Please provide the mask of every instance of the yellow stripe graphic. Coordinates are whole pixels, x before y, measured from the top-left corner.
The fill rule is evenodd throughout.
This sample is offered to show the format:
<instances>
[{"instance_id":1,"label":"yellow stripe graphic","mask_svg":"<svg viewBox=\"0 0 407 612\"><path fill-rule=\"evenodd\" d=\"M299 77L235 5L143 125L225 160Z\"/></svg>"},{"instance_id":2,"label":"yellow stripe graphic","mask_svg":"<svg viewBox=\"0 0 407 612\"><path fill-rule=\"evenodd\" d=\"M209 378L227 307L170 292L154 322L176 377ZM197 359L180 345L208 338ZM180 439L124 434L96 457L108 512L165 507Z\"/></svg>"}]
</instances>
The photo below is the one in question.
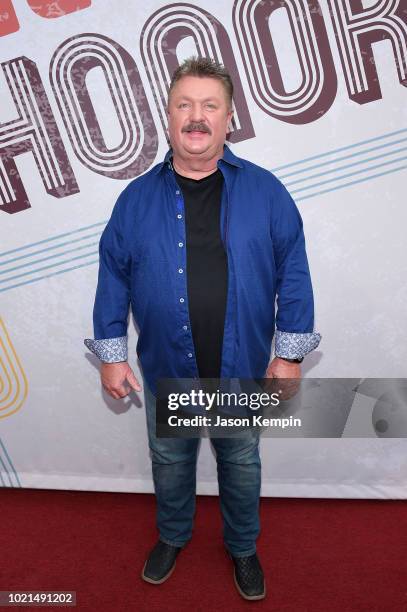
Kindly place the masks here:
<instances>
[{"instance_id":1,"label":"yellow stripe graphic","mask_svg":"<svg viewBox=\"0 0 407 612\"><path fill-rule=\"evenodd\" d=\"M0 419L5 418L13 414L19 410L27 397L28 387L27 379L4 323L0 316Z\"/></svg>"}]
</instances>

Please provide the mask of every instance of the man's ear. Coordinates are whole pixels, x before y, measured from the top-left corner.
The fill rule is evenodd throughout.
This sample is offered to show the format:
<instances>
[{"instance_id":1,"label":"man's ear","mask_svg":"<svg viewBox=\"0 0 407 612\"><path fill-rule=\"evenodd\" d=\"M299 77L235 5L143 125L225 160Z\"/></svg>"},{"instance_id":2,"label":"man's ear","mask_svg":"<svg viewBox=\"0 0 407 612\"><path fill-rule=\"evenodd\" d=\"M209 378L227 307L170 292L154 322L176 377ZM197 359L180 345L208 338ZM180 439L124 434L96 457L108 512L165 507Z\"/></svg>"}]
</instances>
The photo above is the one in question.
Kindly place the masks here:
<instances>
[{"instance_id":1,"label":"man's ear","mask_svg":"<svg viewBox=\"0 0 407 612\"><path fill-rule=\"evenodd\" d=\"M168 118L170 113L169 111L169 107L168 103L165 110L167 117L167 126L165 130L165 136L168 144L170 144L169 132L168 125Z\"/></svg>"},{"instance_id":2,"label":"man's ear","mask_svg":"<svg viewBox=\"0 0 407 612\"><path fill-rule=\"evenodd\" d=\"M234 113L234 111L232 108L228 113L227 133L228 135L232 130L232 121Z\"/></svg>"}]
</instances>

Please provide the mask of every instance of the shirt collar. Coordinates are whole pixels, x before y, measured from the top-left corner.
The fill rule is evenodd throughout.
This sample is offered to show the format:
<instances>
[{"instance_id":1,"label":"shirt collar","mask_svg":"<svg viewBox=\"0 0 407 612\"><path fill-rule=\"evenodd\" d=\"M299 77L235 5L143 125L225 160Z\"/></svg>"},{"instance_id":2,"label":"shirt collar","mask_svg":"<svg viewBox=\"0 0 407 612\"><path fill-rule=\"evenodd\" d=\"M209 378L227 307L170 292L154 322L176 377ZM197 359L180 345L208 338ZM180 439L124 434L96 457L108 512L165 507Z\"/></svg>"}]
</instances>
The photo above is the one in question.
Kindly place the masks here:
<instances>
[{"instance_id":1,"label":"shirt collar","mask_svg":"<svg viewBox=\"0 0 407 612\"><path fill-rule=\"evenodd\" d=\"M224 144L223 153L223 157L217 162L225 162L232 166L240 168L244 167L241 160L232 152L228 145ZM158 174L161 170L167 166L172 167L171 163L173 152L171 147L167 152L164 158L164 161L158 164L157 165L154 170L155 174Z\"/></svg>"}]
</instances>

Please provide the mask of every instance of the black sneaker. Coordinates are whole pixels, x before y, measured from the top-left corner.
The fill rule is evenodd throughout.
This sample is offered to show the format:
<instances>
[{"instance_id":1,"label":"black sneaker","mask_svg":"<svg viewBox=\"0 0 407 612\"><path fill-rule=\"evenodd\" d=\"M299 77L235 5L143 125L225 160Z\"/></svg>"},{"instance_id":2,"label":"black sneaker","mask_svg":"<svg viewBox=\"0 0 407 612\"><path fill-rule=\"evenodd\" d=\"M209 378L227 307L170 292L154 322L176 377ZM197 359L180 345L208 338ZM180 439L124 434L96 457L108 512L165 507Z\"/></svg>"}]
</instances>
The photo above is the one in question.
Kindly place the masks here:
<instances>
[{"instance_id":1,"label":"black sneaker","mask_svg":"<svg viewBox=\"0 0 407 612\"><path fill-rule=\"evenodd\" d=\"M234 557L230 555L234 564L234 579L237 589L242 597L248 600L259 600L264 598L266 594L266 589L263 571L256 553L252 555L244 557Z\"/></svg>"},{"instance_id":2,"label":"black sneaker","mask_svg":"<svg viewBox=\"0 0 407 612\"><path fill-rule=\"evenodd\" d=\"M152 550L151 550L143 568L141 576L146 581L153 584L161 584L170 576L174 569L176 564L176 558L182 548L173 546L165 543L159 540Z\"/></svg>"}]
</instances>

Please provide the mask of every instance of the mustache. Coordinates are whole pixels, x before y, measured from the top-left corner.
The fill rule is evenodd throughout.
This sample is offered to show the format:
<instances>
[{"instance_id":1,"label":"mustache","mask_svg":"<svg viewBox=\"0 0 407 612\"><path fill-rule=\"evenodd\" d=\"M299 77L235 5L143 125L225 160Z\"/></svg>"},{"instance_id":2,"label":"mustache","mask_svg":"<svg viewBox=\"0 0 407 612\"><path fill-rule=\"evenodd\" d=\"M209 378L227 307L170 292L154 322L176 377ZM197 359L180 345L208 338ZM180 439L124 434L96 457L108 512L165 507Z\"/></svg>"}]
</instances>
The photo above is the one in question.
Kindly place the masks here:
<instances>
[{"instance_id":1,"label":"mustache","mask_svg":"<svg viewBox=\"0 0 407 612\"><path fill-rule=\"evenodd\" d=\"M202 122L192 122L182 128L182 132L199 131L205 132L209 134L211 134L210 128L204 123Z\"/></svg>"}]
</instances>

